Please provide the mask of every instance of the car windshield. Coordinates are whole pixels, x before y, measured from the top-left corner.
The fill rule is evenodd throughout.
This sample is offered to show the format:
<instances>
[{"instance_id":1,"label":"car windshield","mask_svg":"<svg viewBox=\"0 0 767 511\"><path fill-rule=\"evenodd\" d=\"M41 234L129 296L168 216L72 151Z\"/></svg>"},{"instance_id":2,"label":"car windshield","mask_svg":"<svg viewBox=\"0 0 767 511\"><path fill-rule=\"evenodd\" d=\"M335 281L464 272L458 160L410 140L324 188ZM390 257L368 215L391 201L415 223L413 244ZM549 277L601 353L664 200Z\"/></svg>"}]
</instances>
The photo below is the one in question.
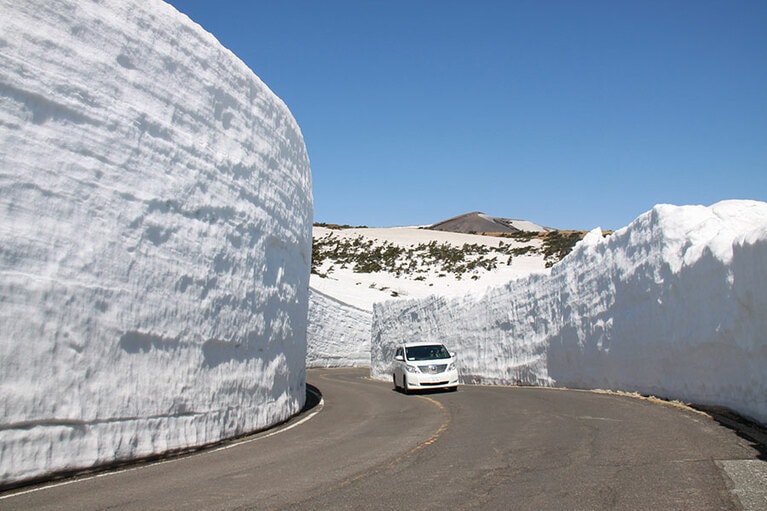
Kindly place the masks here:
<instances>
[{"instance_id":1,"label":"car windshield","mask_svg":"<svg viewBox=\"0 0 767 511\"><path fill-rule=\"evenodd\" d=\"M450 354L446 348L442 345L426 345L422 346L406 347L406 354L407 360L414 361L418 361L450 358Z\"/></svg>"}]
</instances>

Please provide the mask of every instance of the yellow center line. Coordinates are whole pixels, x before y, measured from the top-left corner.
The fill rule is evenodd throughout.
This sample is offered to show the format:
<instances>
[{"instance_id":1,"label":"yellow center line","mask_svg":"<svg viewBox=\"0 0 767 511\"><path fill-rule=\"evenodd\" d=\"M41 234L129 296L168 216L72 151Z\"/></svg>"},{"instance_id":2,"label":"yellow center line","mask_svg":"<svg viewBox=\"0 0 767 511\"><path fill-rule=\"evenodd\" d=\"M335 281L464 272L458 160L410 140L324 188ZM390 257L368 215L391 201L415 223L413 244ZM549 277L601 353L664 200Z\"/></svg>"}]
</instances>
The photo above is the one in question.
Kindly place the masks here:
<instances>
[{"instance_id":1,"label":"yellow center line","mask_svg":"<svg viewBox=\"0 0 767 511\"><path fill-rule=\"evenodd\" d=\"M447 430L451 419L446 414L444 405L438 401L428 397L422 396L416 396L432 403L438 407L446 417L444 421L437 430L431 437L421 444L413 448L402 456L399 459L409 456L425 447L433 444L438 440L442 433Z\"/></svg>"},{"instance_id":2,"label":"yellow center line","mask_svg":"<svg viewBox=\"0 0 767 511\"><path fill-rule=\"evenodd\" d=\"M448 429L450 422L449 416L447 416L445 408L440 402L428 397L422 396L414 396L428 401L438 407L445 417L443 422L433 434L428 439L412 448L403 454L384 464L356 475L341 482L334 488L338 489L343 488L363 479L376 474L393 467L412 455L425 448L436 443L440 436Z\"/></svg>"}]
</instances>

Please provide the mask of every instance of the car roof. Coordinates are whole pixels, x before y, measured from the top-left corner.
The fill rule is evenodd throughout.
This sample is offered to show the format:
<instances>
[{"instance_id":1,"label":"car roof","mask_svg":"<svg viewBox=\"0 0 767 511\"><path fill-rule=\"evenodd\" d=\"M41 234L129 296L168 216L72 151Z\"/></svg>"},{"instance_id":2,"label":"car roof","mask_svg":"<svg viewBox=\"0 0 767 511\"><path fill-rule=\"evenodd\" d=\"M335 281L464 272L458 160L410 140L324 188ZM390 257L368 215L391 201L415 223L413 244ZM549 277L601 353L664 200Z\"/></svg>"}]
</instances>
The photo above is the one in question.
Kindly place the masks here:
<instances>
[{"instance_id":1,"label":"car roof","mask_svg":"<svg viewBox=\"0 0 767 511\"><path fill-rule=\"evenodd\" d=\"M407 348L409 347L426 346L443 346L443 344L438 342L411 342L409 343L404 343L403 346Z\"/></svg>"}]
</instances>

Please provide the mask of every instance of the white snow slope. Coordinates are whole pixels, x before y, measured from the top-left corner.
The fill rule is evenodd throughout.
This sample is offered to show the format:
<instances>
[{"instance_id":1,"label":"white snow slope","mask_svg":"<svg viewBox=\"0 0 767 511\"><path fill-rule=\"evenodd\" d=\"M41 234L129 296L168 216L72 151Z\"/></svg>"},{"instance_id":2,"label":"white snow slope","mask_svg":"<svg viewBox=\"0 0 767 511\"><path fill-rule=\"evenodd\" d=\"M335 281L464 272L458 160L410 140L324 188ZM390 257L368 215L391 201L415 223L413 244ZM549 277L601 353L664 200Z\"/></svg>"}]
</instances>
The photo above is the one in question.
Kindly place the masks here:
<instances>
[{"instance_id":1,"label":"white snow slope","mask_svg":"<svg viewBox=\"0 0 767 511\"><path fill-rule=\"evenodd\" d=\"M201 28L160 0L0 0L0 333L0 486L66 471L201 445L271 425L299 411L305 400L305 366L312 207L310 167L301 131L286 106L238 59Z\"/></svg>"},{"instance_id":2,"label":"white snow slope","mask_svg":"<svg viewBox=\"0 0 767 511\"><path fill-rule=\"evenodd\" d=\"M405 340L441 341L458 353L463 382L512 383L626 390L703 404L722 405L763 423L767 423L767 203L749 201L723 201L710 207L658 205L606 239L597 228L546 275L533 275L487 291L484 296L438 297L374 305L371 347L372 376L387 380L395 343Z\"/></svg>"},{"instance_id":3,"label":"white snow slope","mask_svg":"<svg viewBox=\"0 0 767 511\"><path fill-rule=\"evenodd\" d=\"M524 242L496 237L421 229L414 227L332 229L314 226L313 231L314 238L324 243L331 239L344 243L372 244L366 251L394 246L408 250L431 242L456 248L466 245L486 247L490 252L484 257L498 259L500 263L491 270L479 269L466 273L461 277L440 269L438 262L414 272L405 271L400 275L385 270L367 273L356 273L353 267L341 265L331 260L321 263L319 270L325 277L313 273L310 280L309 325L307 336L307 367L369 366L372 313L374 303L387 300L404 300L408 298L420 298L432 295L451 296L472 292L480 293L489 286L497 285L519 276L526 276L534 272L548 273L544 254L536 253L513 256L513 264L506 264L511 258L498 252L499 245L514 248L541 247L540 239ZM406 267L413 261L403 254L399 262ZM468 259L477 259L476 254Z\"/></svg>"},{"instance_id":4,"label":"white snow slope","mask_svg":"<svg viewBox=\"0 0 767 511\"><path fill-rule=\"evenodd\" d=\"M311 288L310 292L307 337L307 367L370 367L370 331L372 319L371 312L357 308Z\"/></svg>"}]
</instances>

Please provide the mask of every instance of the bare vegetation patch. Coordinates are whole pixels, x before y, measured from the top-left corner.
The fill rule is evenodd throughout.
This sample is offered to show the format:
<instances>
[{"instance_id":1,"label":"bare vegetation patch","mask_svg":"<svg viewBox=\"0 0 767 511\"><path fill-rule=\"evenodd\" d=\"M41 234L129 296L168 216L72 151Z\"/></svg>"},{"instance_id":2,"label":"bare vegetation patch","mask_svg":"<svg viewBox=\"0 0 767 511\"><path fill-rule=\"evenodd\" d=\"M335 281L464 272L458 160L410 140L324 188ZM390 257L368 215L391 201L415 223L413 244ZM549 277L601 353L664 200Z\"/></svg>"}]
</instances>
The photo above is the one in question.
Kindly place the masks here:
<instances>
[{"instance_id":1,"label":"bare vegetation patch","mask_svg":"<svg viewBox=\"0 0 767 511\"><path fill-rule=\"evenodd\" d=\"M526 255L542 255L548 268L570 253L575 244L585 236L586 231L567 231L525 232L521 231L514 233L481 233L500 237L497 247L479 243L464 243L461 247L445 242L430 241L411 246L402 246L389 241L379 241L360 235L355 237L337 236L332 232L313 239L312 256L312 273L325 278L337 269L351 269L356 273L367 273L386 272L401 278L424 281L426 273L435 273L440 277L450 275L459 280L463 278L477 279L481 273L494 271L499 265L512 265L514 258ZM353 228L347 225L327 224L314 224L318 226L336 230ZM507 243L503 238L514 240Z\"/></svg>"}]
</instances>

